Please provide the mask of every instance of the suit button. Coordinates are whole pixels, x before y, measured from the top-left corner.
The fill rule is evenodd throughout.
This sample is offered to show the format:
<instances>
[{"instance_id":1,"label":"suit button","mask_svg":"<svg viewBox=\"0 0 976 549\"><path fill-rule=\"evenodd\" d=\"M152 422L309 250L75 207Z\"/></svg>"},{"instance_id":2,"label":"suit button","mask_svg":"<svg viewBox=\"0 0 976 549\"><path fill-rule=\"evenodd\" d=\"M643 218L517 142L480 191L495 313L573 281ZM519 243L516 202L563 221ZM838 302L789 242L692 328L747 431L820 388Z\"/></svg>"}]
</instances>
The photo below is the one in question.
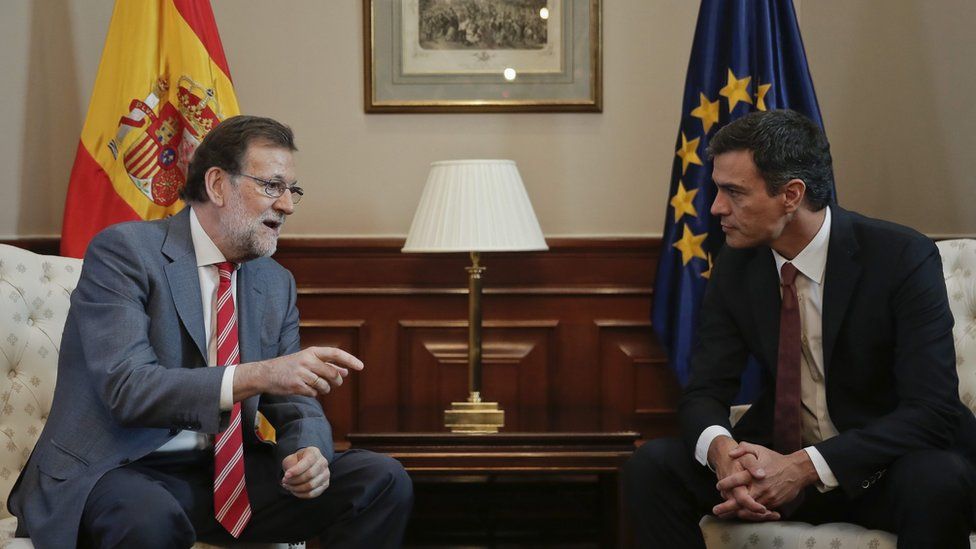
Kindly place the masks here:
<instances>
[{"instance_id":1,"label":"suit button","mask_svg":"<svg viewBox=\"0 0 976 549\"><path fill-rule=\"evenodd\" d=\"M864 489L866 489L870 487L870 482L867 480L866 480L862 482L861 487Z\"/></svg>"}]
</instances>

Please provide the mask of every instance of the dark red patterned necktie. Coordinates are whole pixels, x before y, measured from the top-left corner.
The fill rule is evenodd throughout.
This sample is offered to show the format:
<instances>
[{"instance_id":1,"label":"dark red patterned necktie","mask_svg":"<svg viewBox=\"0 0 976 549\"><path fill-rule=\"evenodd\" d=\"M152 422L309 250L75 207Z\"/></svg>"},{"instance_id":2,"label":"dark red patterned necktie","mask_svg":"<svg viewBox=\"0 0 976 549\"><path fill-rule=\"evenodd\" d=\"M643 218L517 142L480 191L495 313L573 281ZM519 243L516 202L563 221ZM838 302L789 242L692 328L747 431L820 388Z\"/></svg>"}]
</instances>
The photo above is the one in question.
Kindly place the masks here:
<instances>
[{"instance_id":1,"label":"dark red patterned necktie","mask_svg":"<svg viewBox=\"0 0 976 549\"><path fill-rule=\"evenodd\" d=\"M801 332L799 306L795 282L798 271L794 265L787 262L781 268L782 301L781 309L777 371L776 376L774 430L774 449L781 453L788 454L801 449L801 391Z\"/></svg>"},{"instance_id":2,"label":"dark red patterned necktie","mask_svg":"<svg viewBox=\"0 0 976 549\"><path fill-rule=\"evenodd\" d=\"M241 406L239 402L235 402L231 413L229 427L216 436L214 445L215 459L214 466L214 504L215 516L219 523L235 538L239 537L251 516L251 511L244 476L243 447L241 419ZM221 366L235 365L239 363L238 333L231 281L231 275L235 267L231 262L217 263L219 278L217 309L217 363Z\"/></svg>"}]
</instances>

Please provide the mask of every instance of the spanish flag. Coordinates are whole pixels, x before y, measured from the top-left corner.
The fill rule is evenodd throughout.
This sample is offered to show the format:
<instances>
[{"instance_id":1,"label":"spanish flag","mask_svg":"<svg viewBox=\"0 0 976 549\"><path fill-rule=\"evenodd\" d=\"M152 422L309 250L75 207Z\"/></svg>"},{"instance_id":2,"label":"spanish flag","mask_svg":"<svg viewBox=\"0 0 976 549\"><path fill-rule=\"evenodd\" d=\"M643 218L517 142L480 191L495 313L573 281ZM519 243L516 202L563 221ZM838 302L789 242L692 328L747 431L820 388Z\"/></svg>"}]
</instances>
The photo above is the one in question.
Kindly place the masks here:
<instances>
[{"instance_id":1,"label":"spanish flag","mask_svg":"<svg viewBox=\"0 0 976 549\"><path fill-rule=\"evenodd\" d=\"M178 195L185 181L186 167L195 147L219 121L240 113L210 3L206 0L117 0L69 183L62 229L61 252L63 256L82 257L91 238L106 226L123 221L161 218L178 212L184 206Z\"/></svg>"},{"instance_id":2,"label":"spanish flag","mask_svg":"<svg viewBox=\"0 0 976 549\"><path fill-rule=\"evenodd\" d=\"M177 213L185 205L177 196L185 181L186 168L193 151L207 133L222 120L240 113L210 2L206 0L117 0L69 183L62 230L61 254L70 257L82 257L92 236L107 226L124 221L157 219ZM254 432L263 441L275 443L276 432L259 411Z\"/></svg>"}]
</instances>

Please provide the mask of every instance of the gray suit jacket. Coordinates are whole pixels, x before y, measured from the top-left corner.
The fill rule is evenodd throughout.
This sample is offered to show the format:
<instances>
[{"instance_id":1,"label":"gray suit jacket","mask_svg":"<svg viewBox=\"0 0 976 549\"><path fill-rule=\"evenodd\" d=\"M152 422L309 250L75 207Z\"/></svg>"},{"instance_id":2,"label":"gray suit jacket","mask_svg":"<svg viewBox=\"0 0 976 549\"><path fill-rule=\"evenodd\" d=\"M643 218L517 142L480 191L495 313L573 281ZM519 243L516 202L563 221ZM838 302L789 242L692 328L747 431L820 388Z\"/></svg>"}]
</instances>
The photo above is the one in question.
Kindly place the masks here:
<instances>
[{"instance_id":1,"label":"gray suit jacket","mask_svg":"<svg viewBox=\"0 0 976 549\"><path fill-rule=\"evenodd\" d=\"M81 515L91 488L106 472L146 456L183 429L217 434L228 421L229 413L219 411L219 393L224 367L206 367L207 349L196 260L190 233L188 208L166 220L118 224L96 235L88 249L79 283L73 294L61 344L57 382L51 413L30 458L10 495L9 508L19 519L18 533L29 534L36 548L75 546ZM263 395L243 401L246 479L252 505L279 494L280 460L302 447L317 446L331 462L333 455L331 430L319 403L312 398ZM237 287L241 363L272 358L300 350L295 284L292 275L270 258L246 262L238 272ZM259 409L277 429L278 445L272 449L253 435L254 413Z\"/></svg>"}]
</instances>

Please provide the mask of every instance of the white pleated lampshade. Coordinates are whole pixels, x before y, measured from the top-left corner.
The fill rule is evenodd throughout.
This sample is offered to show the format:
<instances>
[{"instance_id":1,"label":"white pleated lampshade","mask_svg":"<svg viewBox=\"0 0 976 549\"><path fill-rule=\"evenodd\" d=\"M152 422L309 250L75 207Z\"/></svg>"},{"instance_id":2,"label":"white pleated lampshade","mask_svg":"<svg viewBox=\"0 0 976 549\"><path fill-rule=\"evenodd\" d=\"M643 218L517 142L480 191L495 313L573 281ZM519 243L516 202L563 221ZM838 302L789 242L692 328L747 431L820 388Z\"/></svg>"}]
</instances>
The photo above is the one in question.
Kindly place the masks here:
<instances>
[{"instance_id":1,"label":"white pleated lampshade","mask_svg":"<svg viewBox=\"0 0 976 549\"><path fill-rule=\"evenodd\" d=\"M514 160L456 160L433 163L404 247L402 252L472 252L548 250L547 246Z\"/></svg>"}]
</instances>

